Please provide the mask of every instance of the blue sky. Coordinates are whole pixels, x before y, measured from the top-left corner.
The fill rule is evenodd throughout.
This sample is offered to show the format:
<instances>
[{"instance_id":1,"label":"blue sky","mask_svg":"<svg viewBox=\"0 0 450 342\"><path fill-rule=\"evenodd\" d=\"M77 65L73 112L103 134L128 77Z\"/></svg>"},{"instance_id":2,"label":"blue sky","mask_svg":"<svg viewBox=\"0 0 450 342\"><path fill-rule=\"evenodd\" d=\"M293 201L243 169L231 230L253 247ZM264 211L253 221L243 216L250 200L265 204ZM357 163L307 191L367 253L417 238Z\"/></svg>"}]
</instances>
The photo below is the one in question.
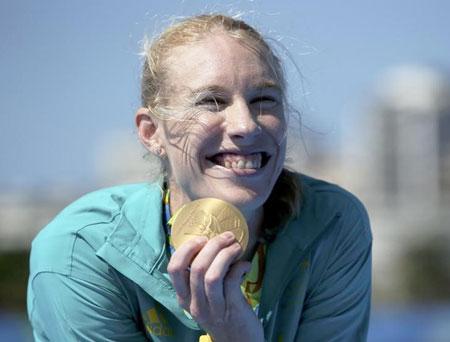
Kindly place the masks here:
<instances>
[{"instance_id":1,"label":"blue sky","mask_svg":"<svg viewBox=\"0 0 450 342\"><path fill-rule=\"evenodd\" d=\"M75 184L94 183L95 145L112 131L124 130L133 135L133 112L139 105L139 43L144 35L156 32L172 18L207 11L244 12L243 18L260 28L265 34L281 40L291 53L303 73L304 95L298 78L293 79L292 87L296 105L304 110L304 122L315 130L326 133L324 139L331 142L338 141L341 132L334 128L360 114L357 110L369 100L377 77L387 68L404 63L422 63L436 65L448 70L450 66L450 1L385 0L371 1L235 1L226 3L209 1L123 1L113 0L91 1L44 1L16 0L0 2L0 129L0 189L44 185L61 180Z\"/></svg>"}]
</instances>

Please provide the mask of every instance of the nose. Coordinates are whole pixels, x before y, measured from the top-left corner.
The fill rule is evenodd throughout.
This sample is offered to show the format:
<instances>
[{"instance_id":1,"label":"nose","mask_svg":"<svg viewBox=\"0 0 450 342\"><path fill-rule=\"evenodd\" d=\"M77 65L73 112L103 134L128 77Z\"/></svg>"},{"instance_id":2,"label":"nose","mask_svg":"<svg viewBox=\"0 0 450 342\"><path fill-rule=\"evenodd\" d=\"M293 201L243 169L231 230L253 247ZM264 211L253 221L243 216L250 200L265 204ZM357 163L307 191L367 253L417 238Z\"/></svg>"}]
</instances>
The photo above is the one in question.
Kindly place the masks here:
<instances>
[{"instance_id":1,"label":"nose","mask_svg":"<svg viewBox=\"0 0 450 342\"><path fill-rule=\"evenodd\" d=\"M247 101L238 101L228 108L226 115L226 130L231 139L238 141L242 143L252 143L261 133L261 128L257 120L256 116L251 110L246 102Z\"/></svg>"}]
</instances>

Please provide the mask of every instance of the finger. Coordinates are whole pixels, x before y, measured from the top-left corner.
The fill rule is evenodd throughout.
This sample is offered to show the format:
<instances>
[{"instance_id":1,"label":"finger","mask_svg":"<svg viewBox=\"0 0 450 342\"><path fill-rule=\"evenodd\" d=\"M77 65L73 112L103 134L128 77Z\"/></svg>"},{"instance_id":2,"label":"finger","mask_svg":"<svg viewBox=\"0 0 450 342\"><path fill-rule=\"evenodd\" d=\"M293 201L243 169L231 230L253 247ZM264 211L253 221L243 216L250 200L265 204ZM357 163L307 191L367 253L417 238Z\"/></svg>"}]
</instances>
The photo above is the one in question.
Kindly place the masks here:
<instances>
[{"instance_id":1,"label":"finger","mask_svg":"<svg viewBox=\"0 0 450 342\"><path fill-rule=\"evenodd\" d=\"M201 236L189 240L182 244L174 253L171 258L167 268L168 273L172 281L173 286L176 292L179 303L184 309L188 309L190 301L189 270L190 265L195 256L203 247L207 241L206 237Z\"/></svg>"},{"instance_id":2,"label":"finger","mask_svg":"<svg viewBox=\"0 0 450 342\"><path fill-rule=\"evenodd\" d=\"M205 292L205 275L218 253L223 249L227 247L235 241L234 234L230 232L226 232L209 240L191 263L191 268L189 282L190 280L190 291L191 297L190 312L200 325L203 319L208 319L208 315L209 307Z\"/></svg>"},{"instance_id":3,"label":"finger","mask_svg":"<svg viewBox=\"0 0 450 342\"><path fill-rule=\"evenodd\" d=\"M240 305L247 304L247 302L241 290L240 286L242 282L245 275L250 271L251 267L251 263L246 261L240 261L232 265L228 273L225 278L224 283L224 287L225 299L228 306L236 306Z\"/></svg>"},{"instance_id":4,"label":"finger","mask_svg":"<svg viewBox=\"0 0 450 342\"><path fill-rule=\"evenodd\" d=\"M225 308L226 310L225 302L223 281L229 270L232 263L240 256L242 249L238 242L234 242L233 244L221 250L211 264L205 275L205 293L212 316L218 318L224 318Z\"/></svg>"}]
</instances>

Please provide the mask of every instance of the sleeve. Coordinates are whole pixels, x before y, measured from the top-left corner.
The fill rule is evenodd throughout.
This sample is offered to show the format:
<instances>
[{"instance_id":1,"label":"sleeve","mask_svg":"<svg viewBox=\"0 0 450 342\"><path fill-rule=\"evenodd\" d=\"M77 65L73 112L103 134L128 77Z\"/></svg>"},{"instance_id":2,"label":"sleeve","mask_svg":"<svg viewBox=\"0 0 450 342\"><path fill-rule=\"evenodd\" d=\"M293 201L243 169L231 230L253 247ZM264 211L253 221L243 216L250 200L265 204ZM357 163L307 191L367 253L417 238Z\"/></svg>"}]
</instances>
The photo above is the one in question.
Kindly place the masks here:
<instances>
[{"instance_id":1,"label":"sleeve","mask_svg":"<svg viewBox=\"0 0 450 342\"><path fill-rule=\"evenodd\" d=\"M143 332L139 331L137 324L130 315L125 298L121 298L114 292L95 283L61 274L52 272L41 272L34 277L30 285L34 295L30 317L33 328L34 337L36 341L147 341Z\"/></svg>"},{"instance_id":2,"label":"sleeve","mask_svg":"<svg viewBox=\"0 0 450 342\"><path fill-rule=\"evenodd\" d=\"M371 292L371 255L372 239L368 217L363 205L359 205L341 215L334 229L330 230L316 250L312 263L313 275L310 288L307 293L304 307L297 333L296 341L366 341L370 314Z\"/></svg>"}]
</instances>

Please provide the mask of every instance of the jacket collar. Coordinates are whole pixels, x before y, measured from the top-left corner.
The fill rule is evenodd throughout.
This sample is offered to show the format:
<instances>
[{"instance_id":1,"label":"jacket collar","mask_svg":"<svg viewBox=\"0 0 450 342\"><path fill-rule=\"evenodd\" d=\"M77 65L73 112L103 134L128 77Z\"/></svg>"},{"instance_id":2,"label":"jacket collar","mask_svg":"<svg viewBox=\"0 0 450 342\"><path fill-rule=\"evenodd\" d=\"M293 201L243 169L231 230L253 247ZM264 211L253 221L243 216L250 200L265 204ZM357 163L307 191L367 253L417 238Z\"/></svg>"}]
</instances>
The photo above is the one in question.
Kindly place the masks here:
<instances>
[{"instance_id":1,"label":"jacket collar","mask_svg":"<svg viewBox=\"0 0 450 342\"><path fill-rule=\"evenodd\" d=\"M122 274L140 286L143 290L177 316L180 321L188 327L194 329L199 329L195 321L187 317L183 310L178 304L175 293L166 271L167 263L165 234L162 224L162 194L161 187L156 183L143 188L125 201L117 224L102 246L97 251L97 255L104 260Z\"/></svg>"}]
</instances>

